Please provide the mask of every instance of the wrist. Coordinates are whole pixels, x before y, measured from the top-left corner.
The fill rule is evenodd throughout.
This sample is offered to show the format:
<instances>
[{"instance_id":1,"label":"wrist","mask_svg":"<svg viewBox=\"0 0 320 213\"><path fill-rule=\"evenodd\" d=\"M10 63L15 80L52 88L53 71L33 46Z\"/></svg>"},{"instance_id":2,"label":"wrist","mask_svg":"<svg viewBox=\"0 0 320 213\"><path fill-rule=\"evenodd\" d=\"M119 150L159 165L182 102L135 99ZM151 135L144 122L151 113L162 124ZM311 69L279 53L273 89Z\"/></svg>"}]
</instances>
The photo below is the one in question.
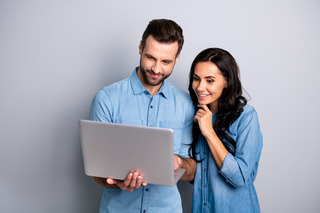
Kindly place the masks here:
<instances>
[{"instance_id":1,"label":"wrist","mask_svg":"<svg viewBox=\"0 0 320 213\"><path fill-rule=\"evenodd\" d=\"M218 137L216 133L213 129L214 128L210 129L205 135L203 135L207 140L211 138L215 138Z\"/></svg>"}]
</instances>

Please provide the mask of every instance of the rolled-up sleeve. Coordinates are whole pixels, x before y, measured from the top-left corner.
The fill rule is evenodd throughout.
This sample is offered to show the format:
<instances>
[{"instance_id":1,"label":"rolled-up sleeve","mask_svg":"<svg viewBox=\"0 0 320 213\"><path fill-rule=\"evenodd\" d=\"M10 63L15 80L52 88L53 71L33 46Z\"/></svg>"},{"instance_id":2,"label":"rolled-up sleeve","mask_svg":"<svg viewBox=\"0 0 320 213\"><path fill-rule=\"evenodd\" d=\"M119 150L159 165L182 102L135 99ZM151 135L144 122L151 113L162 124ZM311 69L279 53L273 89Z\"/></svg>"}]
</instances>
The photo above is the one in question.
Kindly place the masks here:
<instances>
[{"instance_id":1,"label":"rolled-up sleeve","mask_svg":"<svg viewBox=\"0 0 320 213\"><path fill-rule=\"evenodd\" d=\"M226 180L230 184L235 187L240 187L244 185L249 179L254 180L257 172L262 146L262 136L259 123L257 113L253 108L252 109L242 114L237 121L237 124L233 126L234 130L229 130L234 132L230 134L235 134L236 144L235 156L228 153L224 160L222 167L219 172ZM252 176L252 178L248 177Z\"/></svg>"}]
</instances>

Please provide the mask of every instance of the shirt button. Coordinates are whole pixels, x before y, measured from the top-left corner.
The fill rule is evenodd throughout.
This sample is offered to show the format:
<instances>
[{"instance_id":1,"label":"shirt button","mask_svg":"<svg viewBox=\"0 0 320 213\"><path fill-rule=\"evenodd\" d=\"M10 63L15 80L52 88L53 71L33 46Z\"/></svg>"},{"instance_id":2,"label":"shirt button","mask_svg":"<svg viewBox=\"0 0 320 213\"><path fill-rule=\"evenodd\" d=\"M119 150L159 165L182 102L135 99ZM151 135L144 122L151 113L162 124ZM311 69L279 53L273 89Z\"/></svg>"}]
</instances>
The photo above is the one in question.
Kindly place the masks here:
<instances>
[{"instance_id":1,"label":"shirt button","mask_svg":"<svg viewBox=\"0 0 320 213\"><path fill-rule=\"evenodd\" d=\"M149 191L149 188L146 188L146 191Z\"/></svg>"},{"instance_id":2,"label":"shirt button","mask_svg":"<svg viewBox=\"0 0 320 213\"><path fill-rule=\"evenodd\" d=\"M150 108L152 109L153 107L151 104Z\"/></svg>"},{"instance_id":3,"label":"shirt button","mask_svg":"<svg viewBox=\"0 0 320 213\"><path fill-rule=\"evenodd\" d=\"M143 213L146 213L146 210L143 210Z\"/></svg>"},{"instance_id":4,"label":"shirt button","mask_svg":"<svg viewBox=\"0 0 320 213\"><path fill-rule=\"evenodd\" d=\"M204 203L204 207L205 206L208 204Z\"/></svg>"},{"instance_id":5,"label":"shirt button","mask_svg":"<svg viewBox=\"0 0 320 213\"><path fill-rule=\"evenodd\" d=\"M208 186L204 185L204 189L205 188Z\"/></svg>"},{"instance_id":6,"label":"shirt button","mask_svg":"<svg viewBox=\"0 0 320 213\"><path fill-rule=\"evenodd\" d=\"M203 170L206 171L206 168Z\"/></svg>"}]
</instances>

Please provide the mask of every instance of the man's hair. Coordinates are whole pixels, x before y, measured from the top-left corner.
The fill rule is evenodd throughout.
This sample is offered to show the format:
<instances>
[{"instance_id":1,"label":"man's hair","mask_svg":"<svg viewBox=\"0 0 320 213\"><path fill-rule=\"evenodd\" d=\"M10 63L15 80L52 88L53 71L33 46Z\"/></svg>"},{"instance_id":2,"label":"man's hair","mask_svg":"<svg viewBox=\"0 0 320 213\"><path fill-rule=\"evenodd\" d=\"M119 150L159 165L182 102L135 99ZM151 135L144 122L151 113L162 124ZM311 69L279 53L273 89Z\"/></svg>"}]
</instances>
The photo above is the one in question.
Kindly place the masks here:
<instances>
[{"instance_id":1,"label":"man's hair","mask_svg":"<svg viewBox=\"0 0 320 213\"><path fill-rule=\"evenodd\" d=\"M178 50L176 56L177 57L180 53L182 49L184 41L183 32L182 28L176 23L174 21L165 19L155 19L151 21L150 21L148 25L143 34L141 42L142 47L142 51L145 47L146 43L146 40L151 34L155 40L161 43L172 43L177 41L178 43Z\"/></svg>"}]
</instances>

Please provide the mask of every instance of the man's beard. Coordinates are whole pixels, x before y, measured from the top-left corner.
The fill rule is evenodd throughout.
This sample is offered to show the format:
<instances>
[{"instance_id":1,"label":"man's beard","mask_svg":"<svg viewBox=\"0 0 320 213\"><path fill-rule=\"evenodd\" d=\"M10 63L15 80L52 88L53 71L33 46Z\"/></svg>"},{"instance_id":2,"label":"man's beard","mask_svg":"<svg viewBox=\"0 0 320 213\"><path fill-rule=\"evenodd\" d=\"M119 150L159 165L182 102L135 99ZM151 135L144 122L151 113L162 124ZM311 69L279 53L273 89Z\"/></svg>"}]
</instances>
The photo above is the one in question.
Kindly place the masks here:
<instances>
[{"instance_id":1,"label":"man's beard","mask_svg":"<svg viewBox=\"0 0 320 213\"><path fill-rule=\"evenodd\" d=\"M142 74L144 78L147 83L148 84L152 86L157 86L163 83L164 80L169 77L171 73L169 75L165 75L161 74L163 75L157 79L156 80L152 78L153 77L147 75L147 71L149 73L156 74L153 70L145 69L141 64L140 62L140 69Z\"/></svg>"}]
</instances>

